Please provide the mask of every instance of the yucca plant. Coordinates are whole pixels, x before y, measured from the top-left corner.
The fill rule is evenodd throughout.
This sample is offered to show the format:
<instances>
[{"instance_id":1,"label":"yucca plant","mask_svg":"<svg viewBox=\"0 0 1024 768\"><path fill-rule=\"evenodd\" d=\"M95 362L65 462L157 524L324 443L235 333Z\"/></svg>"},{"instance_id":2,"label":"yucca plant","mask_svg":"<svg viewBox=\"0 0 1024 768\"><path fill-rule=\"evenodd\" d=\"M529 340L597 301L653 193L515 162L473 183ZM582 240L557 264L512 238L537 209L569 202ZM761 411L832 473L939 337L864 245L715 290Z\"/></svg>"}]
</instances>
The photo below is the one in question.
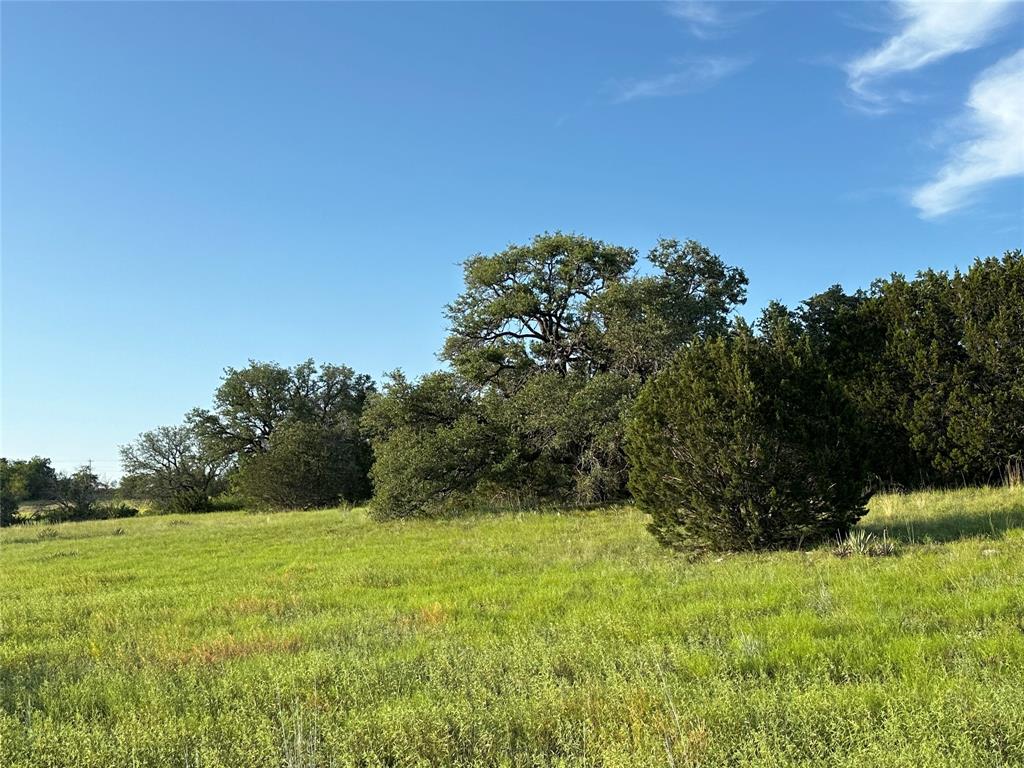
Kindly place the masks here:
<instances>
[{"instance_id":1,"label":"yucca plant","mask_svg":"<svg viewBox=\"0 0 1024 768\"><path fill-rule=\"evenodd\" d=\"M837 545L833 550L833 554L838 557L848 557L854 555L873 557L884 557L898 554L898 542L888 539L887 532L883 530L881 539L876 539L873 533L860 528L855 528L844 536L839 536Z\"/></svg>"}]
</instances>

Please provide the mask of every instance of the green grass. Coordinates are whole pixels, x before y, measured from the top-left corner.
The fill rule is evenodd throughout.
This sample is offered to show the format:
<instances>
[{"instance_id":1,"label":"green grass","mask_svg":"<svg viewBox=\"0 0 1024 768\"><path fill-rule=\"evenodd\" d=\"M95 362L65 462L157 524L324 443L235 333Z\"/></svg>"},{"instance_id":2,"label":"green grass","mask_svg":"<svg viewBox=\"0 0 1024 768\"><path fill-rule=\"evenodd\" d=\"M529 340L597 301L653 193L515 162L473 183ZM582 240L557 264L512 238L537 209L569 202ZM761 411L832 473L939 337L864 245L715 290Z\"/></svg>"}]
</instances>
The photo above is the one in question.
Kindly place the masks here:
<instances>
[{"instance_id":1,"label":"green grass","mask_svg":"<svg viewBox=\"0 0 1024 768\"><path fill-rule=\"evenodd\" d=\"M234 512L13 528L0 533L0 766L190 766L500 765L1021 766L1024 760L1024 490L984 489L875 498L863 526L901 541L898 556L838 558L827 547L807 552L725 556L692 563L656 547L636 510L486 517L460 521L375 524L359 510L256 515Z\"/></svg>"}]
</instances>

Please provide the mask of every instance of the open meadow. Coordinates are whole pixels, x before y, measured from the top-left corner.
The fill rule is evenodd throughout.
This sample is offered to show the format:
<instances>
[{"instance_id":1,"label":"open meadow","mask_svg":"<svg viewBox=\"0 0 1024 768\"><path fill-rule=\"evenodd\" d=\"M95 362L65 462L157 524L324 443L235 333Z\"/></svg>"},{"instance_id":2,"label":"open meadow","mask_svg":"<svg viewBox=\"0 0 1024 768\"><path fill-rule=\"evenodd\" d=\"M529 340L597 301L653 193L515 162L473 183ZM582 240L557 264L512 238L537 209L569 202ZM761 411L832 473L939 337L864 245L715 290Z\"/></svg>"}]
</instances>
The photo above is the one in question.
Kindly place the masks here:
<instances>
[{"instance_id":1,"label":"open meadow","mask_svg":"<svg viewBox=\"0 0 1024 768\"><path fill-rule=\"evenodd\" d=\"M1024 768L1024 2L664 0L660 2L0 2L0 189L0 768Z\"/></svg>"},{"instance_id":2,"label":"open meadow","mask_svg":"<svg viewBox=\"0 0 1024 768\"><path fill-rule=\"evenodd\" d=\"M361 510L256 514L232 512L20 527L3 531L0 666L0 763L7 766L165 766L643 765L1004 766L1024 764L1024 491L1003 488L877 496L860 528L898 545L890 556L840 555L827 546L809 551L715 556L692 562L658 546L635 509L478 517L451 521L372 523Z\"/></svg>"}]
</instances>

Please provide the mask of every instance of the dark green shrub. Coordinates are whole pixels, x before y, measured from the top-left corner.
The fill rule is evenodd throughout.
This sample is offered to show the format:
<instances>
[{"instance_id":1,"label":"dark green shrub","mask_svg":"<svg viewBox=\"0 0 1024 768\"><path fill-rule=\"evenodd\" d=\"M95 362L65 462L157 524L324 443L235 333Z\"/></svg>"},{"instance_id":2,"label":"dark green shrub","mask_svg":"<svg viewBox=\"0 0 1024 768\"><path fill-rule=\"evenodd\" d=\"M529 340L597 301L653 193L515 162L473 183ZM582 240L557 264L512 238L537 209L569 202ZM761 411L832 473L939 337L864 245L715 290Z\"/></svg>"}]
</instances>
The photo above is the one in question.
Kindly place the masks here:
<instances>
[{"instance_id":1,"label":"dark green shrub","mask_svg":"<svg viewBox=\"0 0 1024 768\"><path fill-rule=\"evenodd\" d=\"M140 510L122 502L115 503L100 505L96 508L94 519L120 519L138 516Z\"/></svg>"},{"instance_id":2,"label":"dark green shrub","mask_svg":"<svg viewBox=\"0 0 1024 768\"><path fill-rule=\"evenodd\" d=\"M87 507L73 508L67 508L58 506L46 509L37 516L38 520L51 523L74 522L117 519L136 517L139 513L138 509L122 502L114 503L93 504Z\"/></svg>"},{"instance_id":3,"label":"dark green shrub","mask_svg":"<svg viewBox=\"0 0 1024 768\"><path fill-rule=\"evenodd\" d=\"M469 508L481 485L494 485L515 456L506 427L494 409L499 397L484 398L460 376L447 373L432 373L413 383L399 372L393 372L383 393L370 399L363 417L363 427L373 446L374 462L371 473L375 493L371 512L376 519L444 516Z\"/></svg>"},{"instance_id":4,"label":"dark green shrub","mask_svg":"<svg viewBox=\"0 0 1024 768\"><path fill-rule=\"evenodd\" d=\"M45 517L51 522L77 522L91 520L101 520L120 519L134 517L140 513L138 509L122 502L114 503L96 504L86 511L69 516L62 516L59 510L53 512Z\"/></svg>"},{"instance_id":5,"label":"dark green shrub","mask_svg":"<svg viewBox=\"0 0 1024 768\"><path fill-rule=\"evenodd\" d=\"M693 343L666 369L645 386L633 407L627 435L631 490L638 505L652 515L651 530L659 541L674 548L702 551L753 550L800 546L832 538L847 531L865 512L867 471L858 457L859 430L853 410L805 345L791 341L784 332L759 339L743 324L727 337Z\"/></svg>"},{"instance_id":6,"label":"dark green shrub","mask_svg":"<svg viewBox=\"0 0 1024 768\"><path fill-rule=\"evenodd\" d=\"M242 456L232 482L239 493L255 504L285 509L327 507L343 502L360 502L369 498L370 488L368 477L370 462L370 448L355 429L342 426L329 427L307 421L296 421L279 425L270 436L265 451Z\"/></svg>"},{"instance_id":7,"label":"dark green shrub","mask_svg":"<svg viewBox=\"0 0 1024 768\"><path fill-rule=\"evenodd\" d=\"M620 415L629 384L616 374L599 374L593 377L544 372L529 377L515 394L507 395L493 388L474 385L458 374L434 372L412 383L396 371L382 393L370 399L362 423L373 444L375 462L371 473L375 491L371 514L378 519L406 517L443 517L475 511L513 509L540 504L589 503L623 498L626 476Z\"/></svg>"},{"instance_id":8,"label":"dark green shrub","mask_svg":"<svg viewBox=\"0 0 1024 768\"><path fill-rule=\"evenodd\" d=\"M911 446L922 462L921 472L933 482L945 485L993 482L1009 465L1024 459L1024 255L1018 250L1005 253L1001 259L976 260L966 272L923 272L910 282L897 277L876 286L878 309L887 331L885 358L893 370L893 415L908 433Z\"/></svg>"},{"instance_id":9,"label":"dark green shrub","mask_svg":"<svg viewBox=\"0 0 1024 768\"><path fill-rule=\"evenodd\" d=\"M4 527L12 525L17 521L17 513L19 506L19 501L16 495L10 492L6 486L0 486L0 526Z\"/></svg>"},{"instance_id":10,"label":"dark green shrub","mask_svg":"<svg viewBox=\"0 0 1024 768\"><path fill-rule=\"evenodd\" d=\"M910 281L899 274L874 283L869 293L844 294L838 285L805 301L797 314L800 331L826 363L858 409L862 424L870 434L865 451L880 485L925 486L954 486L997 481L1024 458L1024 257L1019 249L999 257L974 261L966 272L923 271Z\"/></svg>"}]
</instances>

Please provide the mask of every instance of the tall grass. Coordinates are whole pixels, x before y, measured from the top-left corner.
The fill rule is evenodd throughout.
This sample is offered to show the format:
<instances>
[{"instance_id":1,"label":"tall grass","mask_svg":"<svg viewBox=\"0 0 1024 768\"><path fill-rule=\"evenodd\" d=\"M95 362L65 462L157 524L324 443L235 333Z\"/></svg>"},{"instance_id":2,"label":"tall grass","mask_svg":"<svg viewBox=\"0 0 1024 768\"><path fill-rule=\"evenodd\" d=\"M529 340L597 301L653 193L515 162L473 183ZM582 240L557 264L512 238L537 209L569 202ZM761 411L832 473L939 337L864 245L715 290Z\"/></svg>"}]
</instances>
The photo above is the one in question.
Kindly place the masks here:
<instances>
[{"instance_id":1,"label":"tall grass","mask_svg":"<svg viewBox=\"0 0 1024 768\"><path fill-rule=\"evenodd\" d=\"M540 515L525 513L438 522L372 523L361 510L258 515L232 512L15 528L1 533L0 764L14 766L577 766L817 765L824 766L1007 766L1024 764L1024 492L1003 488L876 497L862 526L865 534L900 542L894 557L837 557L829 546L806 552L727 556L691 563L657 547L632 508Z\"/></svg>"}]
</instances>

